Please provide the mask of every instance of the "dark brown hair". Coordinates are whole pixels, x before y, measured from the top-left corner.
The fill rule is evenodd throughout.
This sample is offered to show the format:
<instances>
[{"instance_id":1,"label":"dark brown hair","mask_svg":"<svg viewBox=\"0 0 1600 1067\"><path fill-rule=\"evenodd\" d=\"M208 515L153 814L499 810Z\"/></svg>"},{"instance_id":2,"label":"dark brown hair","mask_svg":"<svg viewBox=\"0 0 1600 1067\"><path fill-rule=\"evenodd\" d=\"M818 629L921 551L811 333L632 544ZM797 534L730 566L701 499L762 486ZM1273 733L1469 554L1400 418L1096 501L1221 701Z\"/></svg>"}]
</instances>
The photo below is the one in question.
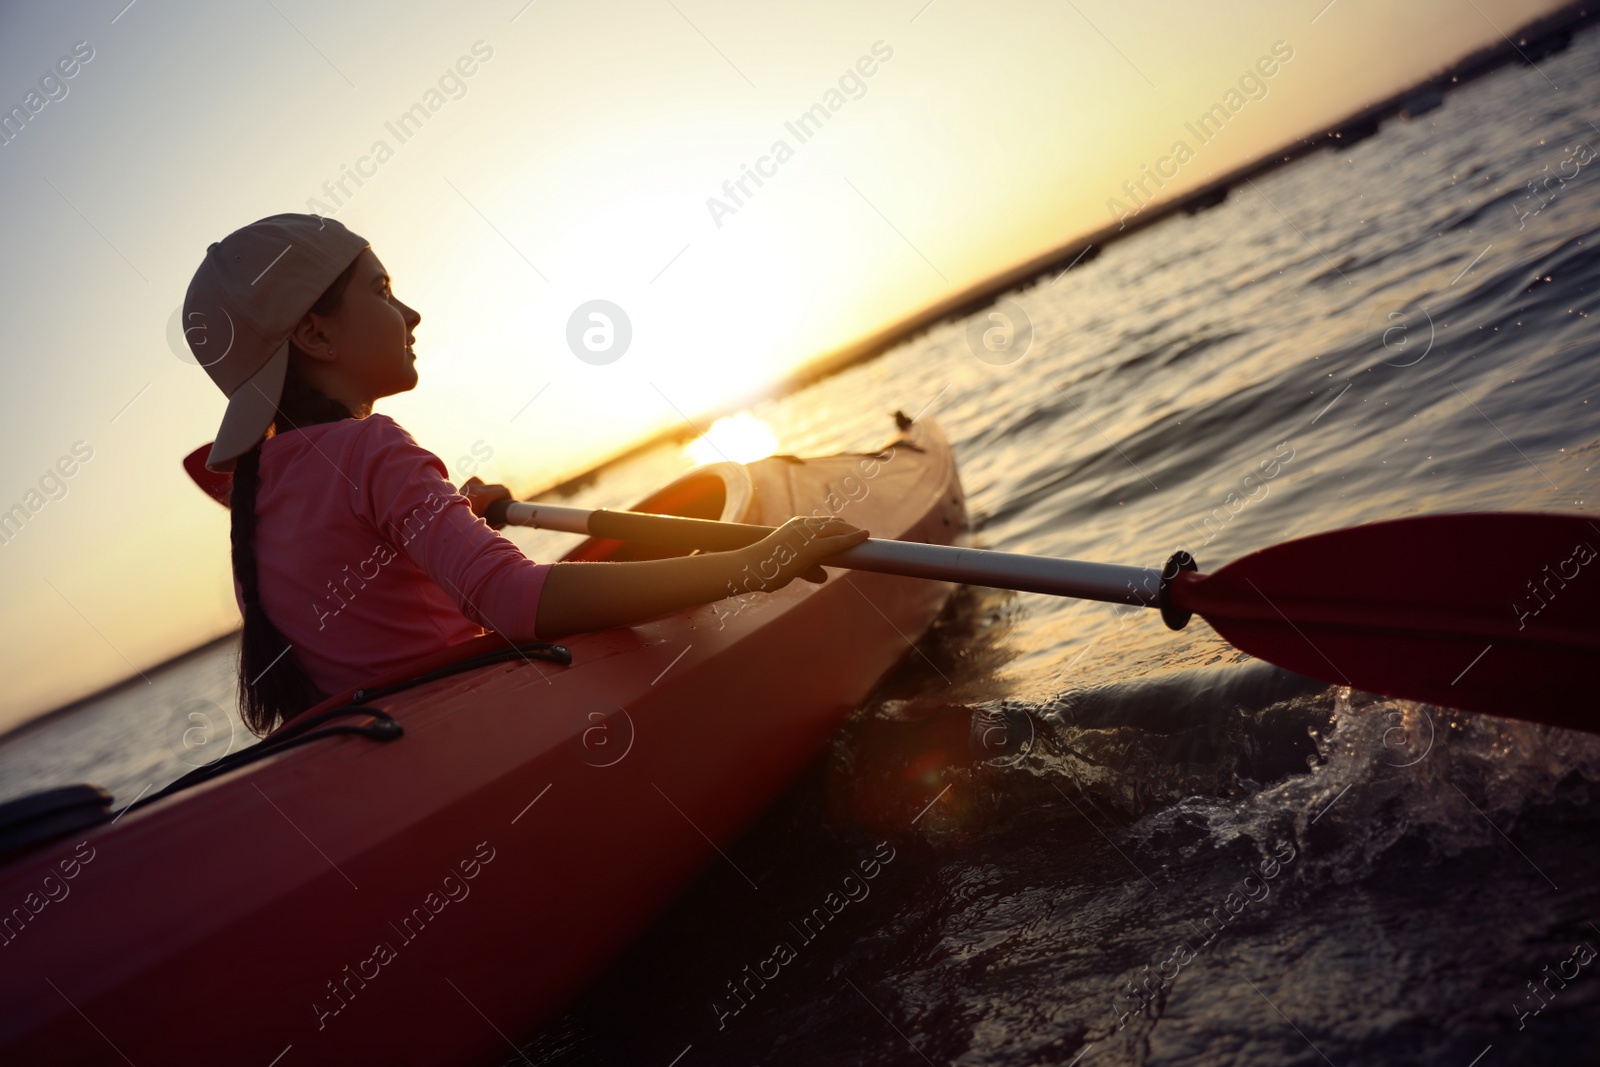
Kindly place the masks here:
<instances>
[{"instance_id":1,"label":"dark brown hair","mask_svg":"<svg viewBox=\"0 0 1600 1067\"><path fill-rule=\"evenodd\" d=\"M325 698L296 657L287 640L268 617L262 605L253 543L256 523L255 505L259 478L260 444L236 459L231 498L231 536L233 573L242 591L243 616L238 669L238 695L243 723L258 736L266 736L275 726ZM295 371L296 362L303 356L291 340L291 359L275 419L265 435L353 417L353 413L343 404L320 393ZM330 316L338 311L359 258L343 271L308 310Z\"/></svg>"}]
</instances>

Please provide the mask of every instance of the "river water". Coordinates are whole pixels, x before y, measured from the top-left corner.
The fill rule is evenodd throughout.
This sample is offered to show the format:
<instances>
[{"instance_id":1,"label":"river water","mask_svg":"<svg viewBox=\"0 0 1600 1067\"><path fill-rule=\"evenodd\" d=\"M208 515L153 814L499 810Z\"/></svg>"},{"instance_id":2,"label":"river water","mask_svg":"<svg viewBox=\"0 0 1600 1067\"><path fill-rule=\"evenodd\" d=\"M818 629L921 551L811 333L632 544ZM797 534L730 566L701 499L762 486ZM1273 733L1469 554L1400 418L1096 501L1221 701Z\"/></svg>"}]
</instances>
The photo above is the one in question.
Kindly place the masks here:
<instances>
[{"instance_id":1,"label":"river water","mask_svg":"<svg viewBox=\"0 0 1600 1067\"><path fill-rule=\"evenodd\" d=\"M1198 621L1180 633L1105 605L963 588L913 656L729 857L761 887L715 865L605 977L507 1063L572 1064L1470 1064L1594 1062L1600 1006L1600 816L1600 738L1329 688L1248 659ZM1600 441L1600 163L1575 164L1600 149L1600 35L1589 31L1537 68L1510 67L1452 93L1443 108L1253 180L1212 211L1173 218L1005 296L1001 312L1032 331L1027 349L984 347L989 312L936 327L872 361L753 409L790 453L862 450L888 438L894 409L939 420L955 445L979 546L1155 567L1180 546L1211 567L1291 537L1409 514L1487 509L1594 512ZM232 648L222 644L0 744L4 796L66 781L97 780L126 800L200 762L192 738L226 746ZM576 503L626 503L689 465L678 448L660 448L606 472L575 495ZM827 928L803 939L794 925L865 868ZM776 941L795 947L774 979L750 983L746 967L769 973ZM549 559L555 536L517 533L532 555ZM1537 197L1527 183L1561 174Z\"/></svg>"}]
</instances>

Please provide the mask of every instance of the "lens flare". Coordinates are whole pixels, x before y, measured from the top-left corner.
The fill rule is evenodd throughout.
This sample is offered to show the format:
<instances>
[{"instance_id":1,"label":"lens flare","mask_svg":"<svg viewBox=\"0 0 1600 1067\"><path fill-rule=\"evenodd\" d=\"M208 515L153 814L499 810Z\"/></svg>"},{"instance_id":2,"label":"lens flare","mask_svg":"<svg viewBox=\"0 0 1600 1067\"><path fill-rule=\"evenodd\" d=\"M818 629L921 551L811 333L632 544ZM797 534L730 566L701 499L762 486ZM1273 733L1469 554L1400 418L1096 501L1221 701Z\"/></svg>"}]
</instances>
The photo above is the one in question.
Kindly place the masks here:
<instances>
[{"instance_id":1,"label":"lens flare","mask_svg":"<svg viewBox=\"0 0 1600 1067\"><path fill-rule=\"evenodd\" d=\"M777 437L768 425L758 418L745 411L718 419L706 433L685 446L686 453L699 465L724 460L740 463L749 463L773 454L778 448Z\"/></svg>"}]
</instances>

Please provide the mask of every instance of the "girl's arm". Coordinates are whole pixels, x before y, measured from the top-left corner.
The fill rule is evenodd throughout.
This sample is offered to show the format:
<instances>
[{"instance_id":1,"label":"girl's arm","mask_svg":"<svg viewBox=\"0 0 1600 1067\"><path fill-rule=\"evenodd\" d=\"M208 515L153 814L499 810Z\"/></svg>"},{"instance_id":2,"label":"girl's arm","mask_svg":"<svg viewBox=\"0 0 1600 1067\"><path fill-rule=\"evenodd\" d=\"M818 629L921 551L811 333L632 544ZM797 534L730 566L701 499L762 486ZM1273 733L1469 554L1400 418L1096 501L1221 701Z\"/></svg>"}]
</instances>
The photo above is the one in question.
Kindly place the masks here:
<instances>
[{"instance_id":1,"label":"girl's arm","mask_svg":"<svg viewBox=\"0 0 1600 1067\"><path fill-rule=\"evenodd\" d=\"M762 541L741 550L655 560L620 562L561 562L551 568L539 597L536 622L539 637L546 639L637 622L688 607L722 599L747 586L771 593L798 577L817 584L827 580L819 561L865 541L869 533L839 519L793 518Z\"/></svg>"}]
</instances>

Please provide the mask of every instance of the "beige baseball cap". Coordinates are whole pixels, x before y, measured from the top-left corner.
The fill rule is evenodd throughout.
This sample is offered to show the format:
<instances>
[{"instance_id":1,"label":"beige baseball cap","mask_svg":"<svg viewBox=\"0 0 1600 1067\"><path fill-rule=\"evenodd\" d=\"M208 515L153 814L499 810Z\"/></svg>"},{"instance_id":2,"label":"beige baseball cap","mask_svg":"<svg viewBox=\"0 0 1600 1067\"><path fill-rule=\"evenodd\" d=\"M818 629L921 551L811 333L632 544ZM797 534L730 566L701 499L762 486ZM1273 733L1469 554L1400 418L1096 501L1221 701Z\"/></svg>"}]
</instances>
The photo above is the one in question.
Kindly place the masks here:
<instances>
[{"instance_id":1,"label":"beige baseball cap","mask_svg":"<svg viewBox=\"0 0 1600 1067\"><path fill-rule=\"evenodd\" d=\"M181 314L185 338L197 360L228 399L228 406L205 465L213 471L232 471L235 459L258 444L276 417L289 360L289 335L313 304L370 243L336 220L316 215L287 213L260 219L211 244L189 285Z\"/></svg>"}]
</instances>

